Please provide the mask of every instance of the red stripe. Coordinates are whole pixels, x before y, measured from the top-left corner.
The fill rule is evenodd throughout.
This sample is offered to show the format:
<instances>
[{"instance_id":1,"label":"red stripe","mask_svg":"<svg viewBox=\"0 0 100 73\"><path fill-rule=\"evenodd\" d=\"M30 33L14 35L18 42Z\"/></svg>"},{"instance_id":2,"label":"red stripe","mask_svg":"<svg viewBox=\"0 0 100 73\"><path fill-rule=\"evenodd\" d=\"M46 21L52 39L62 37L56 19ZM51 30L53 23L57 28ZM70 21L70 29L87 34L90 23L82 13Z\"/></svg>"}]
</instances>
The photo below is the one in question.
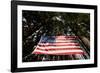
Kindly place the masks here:
<instances>
[{"instance_id":1,"label":"red stripe","mask_svg":"<svg viewBox=\"0 0 100 73\"><path fill-rule=\"evenodd\" d=\"M64 36L60 35L62 36L46 36L49 37L57 37L55 38L59 37L70 38L77 38L79 36L71 36L73 35L69 36Z\"/></svg>"},{"instance_id":2,"label":"red stripe","mask_svg":"<svg viewBox=\"0 0 100 73\"><path fill-rule=\"evenodd\" d=\"M61 38L63 37L59 37L55 39L60 40L75 40L77 38L67 38L65 37Z\"/></svg>"},{"instance_id":3,"label":"red stripe","mask_svg":"<svg viewBox=\"0 0 100 73\"><path fill-rule=\"evenodd\" d=\"M73 52L61 53L50 53L46 52L48 53L44 52L46 53L41 52L37 51L39 52L34 52L34 54L44 54L48 55L46 54L53 55L70 55L74 54L72 55L79 54L84 54L84 52Z\"/></svg>"},{"instance_id":4,"label":"red stripe","mask_svg":"<svg viewBox=\"0 0 100 73\"><path fill-rule=\"evenodd\" d=\"M78 36L56 36L56 38L78 38Z\"/></svg>"},{"instance_id":5,"label":"red stripe","mask_svg":"<svg viewBox=\"0 0 100 73\"><path fill-rule=\"evenodd\" d=\"M73 41L67 42L69 41L57 42L53 41L55 42L48 41L50 42L40 42L43 43L52 43L50 44L55 43L77 43L77 41Z\"/></svg>"},{"instance_id":6,"label":"red stripe","mask_svg":"<svg viewBox=\"0 0 100 73\"><path fill-rule=\"evenodd\" d=\"M54 44L50 43L46 44L44 43L40 43L37 45L42 46L80 46L79 43L60 43L56 42L58 43L52 43Z\"/></svg>"}]
</instances>

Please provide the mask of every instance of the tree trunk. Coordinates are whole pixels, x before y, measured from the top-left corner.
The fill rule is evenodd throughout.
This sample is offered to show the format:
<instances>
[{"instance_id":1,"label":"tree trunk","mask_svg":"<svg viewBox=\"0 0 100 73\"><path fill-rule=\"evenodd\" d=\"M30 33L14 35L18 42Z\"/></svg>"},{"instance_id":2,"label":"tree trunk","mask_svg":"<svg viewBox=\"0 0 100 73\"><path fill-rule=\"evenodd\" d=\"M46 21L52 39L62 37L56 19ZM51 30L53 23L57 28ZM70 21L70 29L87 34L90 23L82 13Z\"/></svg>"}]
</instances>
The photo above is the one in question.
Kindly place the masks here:
<instances>
[{"instance_id":1,"label":"tree trunk","mask_svg":"<svg viewBox=\"0 0 100 73\"><path fill-rule=\"evenodd\" d=\"M90 48L90 42L86 37L82 36L80 37L84 44L89 48Z\"/></svg>"}]
</instances>

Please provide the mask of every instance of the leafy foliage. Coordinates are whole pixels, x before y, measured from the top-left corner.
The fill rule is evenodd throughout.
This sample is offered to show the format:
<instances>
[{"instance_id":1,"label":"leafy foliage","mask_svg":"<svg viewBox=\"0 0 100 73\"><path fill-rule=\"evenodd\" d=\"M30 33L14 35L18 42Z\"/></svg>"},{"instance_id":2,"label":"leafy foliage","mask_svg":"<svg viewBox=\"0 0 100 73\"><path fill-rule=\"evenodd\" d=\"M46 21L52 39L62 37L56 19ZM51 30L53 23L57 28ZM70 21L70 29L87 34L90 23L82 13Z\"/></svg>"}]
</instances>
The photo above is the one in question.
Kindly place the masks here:
<instances>
[{"instance_id":1,"label":"leafy foliage","mask_svg":"<svg viewBox=\"0 0 100 73\"><path fill-rule=\"evenodd\" d=\"M23 35L23 57L25 57L26 56L32 52L39 41L42 35L67 35L66 32L68 32L68 26L72 29L72 33L73 31L76 35L80 36L84 36L89 39L90 39L90 14L86 13L76 13L60 12L52 12L36 11L23 11L22 14L23 14L22 16L23 24L22 22L23 27L23 31L22 29Z\"/></svg>"}]
</instances>

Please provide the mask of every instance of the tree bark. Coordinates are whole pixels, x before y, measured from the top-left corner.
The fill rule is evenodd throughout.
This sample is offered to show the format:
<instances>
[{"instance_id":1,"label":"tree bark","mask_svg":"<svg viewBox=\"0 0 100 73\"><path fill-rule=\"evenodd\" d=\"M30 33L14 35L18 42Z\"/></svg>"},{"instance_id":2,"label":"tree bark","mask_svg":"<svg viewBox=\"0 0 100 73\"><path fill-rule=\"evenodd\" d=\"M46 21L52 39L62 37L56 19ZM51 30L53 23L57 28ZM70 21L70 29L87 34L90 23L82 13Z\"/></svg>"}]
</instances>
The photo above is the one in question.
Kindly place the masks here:
<instances>
[{"instance_id":1,"label":"tree bark","mask_svg":"<svg viewBox=\"0 0 100 73\"><path fill-rule=\"evenodd\" d=\"M89 39L83 36L80 37L84 44L89 48L90 48L90 41L88 40Z\"/></svg>"}]
</instances>

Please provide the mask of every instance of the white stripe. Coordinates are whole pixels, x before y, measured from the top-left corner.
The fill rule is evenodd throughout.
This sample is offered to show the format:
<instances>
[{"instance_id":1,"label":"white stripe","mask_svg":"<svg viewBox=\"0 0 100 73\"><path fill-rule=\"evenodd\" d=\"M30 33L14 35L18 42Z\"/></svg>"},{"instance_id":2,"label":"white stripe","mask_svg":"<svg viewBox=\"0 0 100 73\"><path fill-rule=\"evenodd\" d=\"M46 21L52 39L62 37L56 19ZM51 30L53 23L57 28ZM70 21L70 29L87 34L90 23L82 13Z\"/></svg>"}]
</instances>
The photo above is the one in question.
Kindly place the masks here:
<instances>
[{"instance_id":1,"label":"white stripe","mask_svg":"<svg viewBox=\"0 0 100 73\"><path fill-rule=\"evenodd\" d=\"M39 49L36 50L32 53L36 52L47 53L51 54L55 53L53 54L58 53L68 53L71 52L69 53L73 52L71 53L76 52L80 52L80 53L84 51L80 50L62 50L50 51L38 50Z\"/></svg>"},{"instance_id":2,"label":"white stripe","mask_svg":"<svg viewBox=\"0 0 100 73\"><path fill-rule=\"evenodd\" d=\"M62 48L80 48L80 46L58 46L60 47L56 46L45 46L47 47L43 46L45 47L39 46L36 47L42 49L48 48L46 49L52 49L50 48L54 49L59 48L57 49Z\"/></svg>"}]
</instances>

